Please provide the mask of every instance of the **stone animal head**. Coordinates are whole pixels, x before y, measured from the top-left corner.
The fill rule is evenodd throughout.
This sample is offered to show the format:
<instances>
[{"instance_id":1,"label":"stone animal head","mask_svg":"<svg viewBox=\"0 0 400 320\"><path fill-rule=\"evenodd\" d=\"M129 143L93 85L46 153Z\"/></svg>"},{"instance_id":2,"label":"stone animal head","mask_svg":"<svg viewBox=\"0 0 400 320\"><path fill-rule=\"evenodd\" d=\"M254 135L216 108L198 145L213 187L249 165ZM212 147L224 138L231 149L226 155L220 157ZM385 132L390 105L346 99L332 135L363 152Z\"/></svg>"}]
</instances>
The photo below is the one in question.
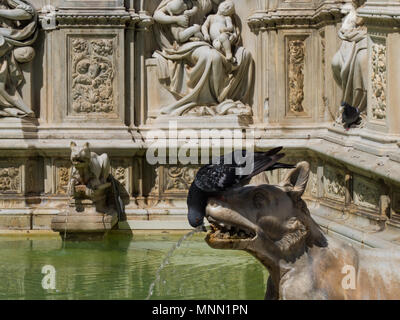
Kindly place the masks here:
<instances>
[{"instance_id":1,"label":"stone animal head","mask_svg":"<svg viewBox=\"0 0 400 320\"><path fill-rule=\"evenodd\" d=\"M301 198L305 190L309 175L309 163L302 162L289 172L283 181L277 186L268 185L248 186L226 192L221 199L210 199L206 211L206 217L211 224L212 230L207 234L206 241L211 247L218 249L239 249L244 250L254 255L269 269L277 264L279 260L294 261L310 246L326 246L326 240L318 226L311 217L305 203Z\"/></svg>"},{"instance_id":2,"label":"stone animal head","mask_svg":"<svg viewBox=\"0 0 400 320\"><path fill-rule=\"evenodd\" d=\"M235 15L235 6L232 0L226 0L219 5L218 9L218 13L225 16L232 16L234 13Z\"/></svg>"},{"instance_id":3,"label":"stone animal head","mask_svg":"<svg viewBox=\"0 0 400 320\"><path fill-rule=\"evenodd\" d=\"M79 168L85 167L88 166L91 160L91 152L89 147L89 143L85 143L82 147L77 146L76 142L71 142L70 146L71 148L71 161L74 167Z\"/></svg>"}]
</instances>

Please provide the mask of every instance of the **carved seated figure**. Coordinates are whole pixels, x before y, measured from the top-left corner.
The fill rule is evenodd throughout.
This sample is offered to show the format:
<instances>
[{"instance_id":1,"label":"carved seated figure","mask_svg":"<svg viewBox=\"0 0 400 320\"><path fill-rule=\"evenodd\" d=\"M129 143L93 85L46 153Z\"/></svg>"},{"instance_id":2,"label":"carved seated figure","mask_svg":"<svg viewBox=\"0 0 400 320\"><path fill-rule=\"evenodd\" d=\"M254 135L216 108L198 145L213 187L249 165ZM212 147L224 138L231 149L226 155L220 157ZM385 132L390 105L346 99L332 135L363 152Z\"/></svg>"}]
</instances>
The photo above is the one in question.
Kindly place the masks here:
<instances>
[{"instance_id":1,"label":"carved seated figure","mask_svg":"<svg viewBox=\"0 0 400 320\"><path fill-rule=\"evenodd\" d=\"M89 199L94 202L105 197L105 190L111 187L110 165L110 161L107 154L98 155L95 153L90 151L89 143L85 143L83 147L77 146L75 142L71 142L71 161L73 166L70 184L70 195L75 199Z\"/></svg>"},{"instance_id":2,"label":"carved seated figure","mask_svg":"<svg viewBox=\"0 0 400 320\"><path fill-rule=\"evenodd\" d=\"M225 192L220 199L210 199L206 211L206 216L213 229L207 234L206 241L212 248L244 250L256 257L268 269L270 276L267 283L266 299L397 299L400 291L400 252L393 249L359 249L347 243L323 234L316 222L312 218L305 203L301 198L306 187L309 176L309 163L302 162L289 172L279 186L265 185L243 187Z\"/></svg>"},{"instance_id":3,"label":"carved seated figure","mask_svg":"<svg viewBox=\"0 0 400 320\"><path fill-rule=\"evenodd\" d=\"M202 27L202 31L204 35L204 39L207 41L212 41L213 47L225 54L227 60L233 63L235 62L235 56L233 58L232 47L238 37L233 21L233 16L235 13L235 8L234 3L230 0L226 0L219 5L217 14L213 15L209 15L206 21Z\"/></svg>"},{"instance_id":4,"label":"carved seated figure","mask_svg":"<svg viewBox=\"0 0 400 320\"><path fill-rule=\"evenodd\" d=\"M186 28L176 25L171 26L171 31L177 43L183 43L189 40L194 41L200 41L203 37L200 31L201 27L197 24L194 25ZM189 18L194 15L198 12L198 7L194 6L189 10L187 3L183 0L174 0L169 2L166 9L171 16L178 16L183 15Z\"/></svg>"}]
</instances>

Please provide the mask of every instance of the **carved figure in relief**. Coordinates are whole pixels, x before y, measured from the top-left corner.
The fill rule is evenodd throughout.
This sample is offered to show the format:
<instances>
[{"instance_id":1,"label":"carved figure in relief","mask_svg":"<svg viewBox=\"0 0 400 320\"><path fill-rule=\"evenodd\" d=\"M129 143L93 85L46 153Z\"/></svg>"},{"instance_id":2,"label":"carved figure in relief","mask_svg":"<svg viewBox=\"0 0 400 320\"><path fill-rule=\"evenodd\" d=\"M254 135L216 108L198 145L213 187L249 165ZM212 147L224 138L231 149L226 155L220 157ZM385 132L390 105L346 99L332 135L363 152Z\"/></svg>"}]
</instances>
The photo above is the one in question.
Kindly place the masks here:
<instances>
[{"instance_id":1,"label":"carved figure in relief","mask_svg":"<svg viewBox=\"0 0 400 320\"><path fill-rule=\"evenodd\" d=\"M368 64L367 39L367 31L362 19L357 16L357 9L366 1L362 0L356 0L351 3L343 5L342 12L346 14L339 32L339 38L343 41L339 50L335 55L332 62L332 69L335 80L342 89L342 113L341 120L345 127L348 128L361 123L361 117L365 114L367 105Z\"/></svg>"},{"instance_id":2,"label":"carved figure in relief","mask_svg":"<svg viewBox=\"0 0 400 320\"><path fill-rule=\"evenodd\" d=\"M197 24L186 28L182 27L177 24L171 26L171 31L175 39L179 43L183 43L189 40L192 41L199 41L203 39L203 37L200 31L201 30L201 26ZM178 16L183 15L189 18L196 14L198 10L198 6L194 4L190 10L189 7L190 3L186 1L182 0L173 0L166 6L164 10L168 12L170 16Z\"/></svg>"},{"instance_id":3,"label":"carved figure in relief","mask_svg":"<svg viewBox=\"0 0 400 320\"><path fill-rule=\"evenodd\" d=\"M203 32L205 41L211 41L214 48L225 53L226 59L230 62L234 63L235 59L232 52L232 45L234 44L238 37L237 31L233 23L233 16L235 13L235 8L234 3L230 0L226 0L219 5L217 14L213 15L209 15L202 27L202 32Z\"/></svg>"},{"instance_id":4,"label":"carved figure in relief","mask_svg":"<svg viewBox=\"0 0 400 320\"><path fill-rule=\"evenodd\" d=\"M230 114L243 115L251 115L252 111L250 106L252 94L254 87L254 64L251 54L242 46L240 32L238 30L236 40L231 37L232 58L230 62L224 54L202 39L198 41L188 40L179 44L173 35L174 29L177 25L185 29L197 25L203 25L208 16L216 13L221 0L185 0L188 9L198 7L197 12L190 16L183 13L179 15L173 15L167 9L178 0L162 0L154 13L154 19L156 23L154 27L154 34L161 50L154 51L153 56L156 60L157 68L157 75L160 82L175 98L176 102L162 107L161 114L179 116L191 114L196 115L226 115ZM238 16L234 14L233 25L240 26L240 20ZM174 12L179 12L182 8ZM234 58L237 63L233 63Z\"/></svg>"},{"instance_id":5,"label":"carved figure in relief","mask_svg":"<svg viewBox=\"0 0 400 320\"><path fill-rule=\"evenodd\" d=\"M37 37L37 15L35 10L31 4L25 0L1 0L0 3L0 117L34 117L34 113L28 105L23 100L18 90L24 82L24 77L20 65L32 61L35 55L35 51L31 46L35 41Z\"/></svg>"}]
</instances>

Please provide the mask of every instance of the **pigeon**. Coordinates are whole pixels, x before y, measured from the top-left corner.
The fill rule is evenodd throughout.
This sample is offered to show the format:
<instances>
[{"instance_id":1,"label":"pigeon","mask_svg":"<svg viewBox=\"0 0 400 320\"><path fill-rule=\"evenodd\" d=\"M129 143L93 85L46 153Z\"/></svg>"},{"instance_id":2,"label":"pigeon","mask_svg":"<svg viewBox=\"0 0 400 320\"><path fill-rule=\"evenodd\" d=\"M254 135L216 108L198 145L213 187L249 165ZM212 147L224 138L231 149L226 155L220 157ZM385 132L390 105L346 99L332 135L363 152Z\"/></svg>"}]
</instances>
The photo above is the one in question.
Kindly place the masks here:
<instances>
[{"instance_id":1,"label":"pigeon","mask_svg":"<svg viewBox=\"0 0 400 320\"><path fill-rule=\"evenodd\" d=\"M342 117L342 121L346 129L349 129L352 125L356 125L360 124L361 119L360 117L360 113L359 109L354 107L350 105L345 102L342 103L343 110Z\"/></svg>"},{"instance_id":2,"label":"pigeon","mask_svg":"<svg viewBox=\"0 0 400 320\"><path fill-rule=\"evenodd\" d=\"M286 155L280 152L283 147L278 147L265 152L259 152L251 153L244 150L238 150L226 156L222 156L211 164L206 165L199 169L193 182L190 187L187 199L188 211L188 219L189 223L193 228L197 228L203 226L203 222L205 215L205 211L209 197L217 197L223 192L230 189L242 186L250 182L251 178L264 171L270 171L282 168L287 169L295 168L295 166L288 164L277 162ZM254 159L254 165L252 171L247 173L243 170L247 162L239 163L236 159Z\"/></svg>"}]
</instances>

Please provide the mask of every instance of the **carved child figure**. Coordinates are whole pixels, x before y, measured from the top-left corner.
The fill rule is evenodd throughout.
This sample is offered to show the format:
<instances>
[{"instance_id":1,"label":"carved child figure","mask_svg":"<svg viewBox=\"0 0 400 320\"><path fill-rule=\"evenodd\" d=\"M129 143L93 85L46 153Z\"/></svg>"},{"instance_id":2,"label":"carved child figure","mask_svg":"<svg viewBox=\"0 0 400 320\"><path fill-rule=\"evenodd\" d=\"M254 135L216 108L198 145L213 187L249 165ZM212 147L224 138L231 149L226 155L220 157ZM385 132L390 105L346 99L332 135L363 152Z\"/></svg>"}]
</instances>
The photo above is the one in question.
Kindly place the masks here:
<instances>
[{"instance_id":1,"label":"carved child figure","mask_svg":"<svg viewBox=\"0 0 400 320\"><path fill-rule=\"evenodd\" d=\"M184 43L190 40L200 40L204 37L201 32L201 26L195 23L194 25L186 28L176 25L171 26L171 31L175 39L179 43ZM193 6L190 10L185 0L171 0L166 7L166 13L172 16L177 16L184 15L188 20L192 16L196 14L198 10L198 6Z\"/></svg>"},{"instance_id":2,"label":"carved child figure","mask_svg":"<svg viewBox=\"0 0 400 320\"><path fill-rule=\"evenodd\" d=\"M92 191L99 190L103 190L110 186L109 180L110 172L110 161L107 154L98 155L95 153L90 151L89 143L85 143L83 147L78 147L75 142L71 142L71 161L73 166L71 178L70 193L74 196L80 197L84 195L90 198Z\"/></svg>"},{"instance_id":3,"label":"carved child figure","mask_svg":"<svg viewBox=\"0 0 400 320\"><path fill-rule=\"evenodd\" d=\"M235 13L235 7L233 1L229 0L226 0L219 5L217 14L208 16L207 20L205 22L202 27L202 31L204 36L205 41L211 41L213 45L216 49L225 53L226 59L234 64L236 62L232 52L232 43L236 40L238 36L233 21L232 17Z\"/></svg>"}]
</instances>

